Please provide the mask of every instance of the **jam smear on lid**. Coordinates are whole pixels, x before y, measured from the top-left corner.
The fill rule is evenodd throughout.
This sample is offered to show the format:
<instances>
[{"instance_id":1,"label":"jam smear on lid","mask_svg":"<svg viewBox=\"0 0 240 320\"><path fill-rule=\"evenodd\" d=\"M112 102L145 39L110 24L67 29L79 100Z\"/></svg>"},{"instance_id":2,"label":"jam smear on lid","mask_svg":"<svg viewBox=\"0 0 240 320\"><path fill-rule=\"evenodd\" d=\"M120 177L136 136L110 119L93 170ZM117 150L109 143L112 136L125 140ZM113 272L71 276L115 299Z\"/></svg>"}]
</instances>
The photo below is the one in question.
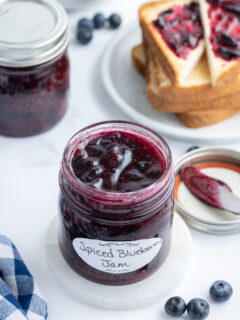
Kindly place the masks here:
<instances>
[{"instance_id":1,"label":"jam smear on lid","mask_svg":"<svg viewBox=\"0 0 240 320\"><path fill-rule=\"evenodd\" d=\"M203 30L199 10L199 6L197 2L192 2L183 6L175 5L167 10L160 13L156 20L153 23L160 33L168 46L175 54L177 56L181 58L186 59L191 51L197 47L200 41L203 37Z\"/></svg>"},{"instance_id":2,"label":"jam smear on lid","mask_svg":"<svg viewBox=\"0 0 240 320\"><path fill-rule=\"evenodd\" d=\"M102 134L88 141L83 148L78 147L74 153L71 162L72 169L76 177L82 182L93 188L103 191L110 192L133 192L148 187L161 177L166 168L166 164L163 156L156 150L152 144L140 137L130 133L118 132L108 132L107 135Z\"/></svg>"}]
</instances>

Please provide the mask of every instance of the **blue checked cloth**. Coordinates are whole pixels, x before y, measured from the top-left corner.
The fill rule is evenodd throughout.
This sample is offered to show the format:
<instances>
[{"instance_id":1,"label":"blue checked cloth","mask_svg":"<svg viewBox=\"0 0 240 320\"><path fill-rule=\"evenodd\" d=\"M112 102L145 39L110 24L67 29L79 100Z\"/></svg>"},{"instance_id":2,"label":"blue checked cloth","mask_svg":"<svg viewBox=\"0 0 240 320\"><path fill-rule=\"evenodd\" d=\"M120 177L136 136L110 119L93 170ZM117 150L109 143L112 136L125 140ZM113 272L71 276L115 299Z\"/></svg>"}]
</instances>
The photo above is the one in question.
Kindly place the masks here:
<instances>
[{"instance_id":1,"label":"blue checked cloth","mask_svg":"<svg viewBox=\"0 0 240 320\"><path fill-rule=\"evenodd\" d=\"M47 317L47 307L46 302L42 299L32 276L23 261L19 253L14 245L7 237L0 235L0 320L45 320Z\"/></svg>"}]
</instances>

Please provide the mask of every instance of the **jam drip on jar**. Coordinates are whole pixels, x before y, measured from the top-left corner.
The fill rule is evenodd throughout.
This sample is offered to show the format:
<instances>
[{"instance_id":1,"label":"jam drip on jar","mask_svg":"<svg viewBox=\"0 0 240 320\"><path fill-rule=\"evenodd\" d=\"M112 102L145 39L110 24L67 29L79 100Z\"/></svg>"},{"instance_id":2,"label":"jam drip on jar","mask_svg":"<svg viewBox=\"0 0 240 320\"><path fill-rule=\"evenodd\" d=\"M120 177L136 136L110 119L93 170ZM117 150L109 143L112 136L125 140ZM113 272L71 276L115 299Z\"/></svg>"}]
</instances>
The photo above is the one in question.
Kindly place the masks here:
<instances>
[{"instance_id":1,"label":"jam drip on jar","mask_svg":"<svg viewBox=\"0 0 240 320\"><path fill-rule=\"evenodd\" d=\"M161 177L165 169L165 162L162 155L159 154L151 144L141 138L129 133L112 132L95 138L89 141L84 148L78 148L74 154L71 163L74 173L79 180L88 185L94 188L110 192L130 192L139 190L147 187L152 184Z\"/></svg>"},{"instance_id":2,"label":"jam drip on jar","mask_svg":"<svg viewBox=\"0 0 240 320\"><path fill-rule=\"evenodd\" d=\"M203 30L199 10L199 6L196 2L192 2L183 6L176 5L169 9L165 11L160 13L158 17L153 23L160 33L170 49L175 53L175 55L181 58L186 59L191 51L197 47L200 41L203 37Z\"/></svg>"},{"instance_id":3,"label":"jam drip on jar","mask_svg":"<svg viewBox=\"0 0 240 320\"><path fill-rule=\"evenodd\" d=\"M208 15L210 20L210 24L211 32L210 39L215 55L219 56L225 60L234 60L240 57L240 2L237 0L207 0L210 5L208 12Z\"/></svg>"},{"instance_id":4,"label":"jam drip on jar","mask_svg":"<svg viewBox=\"0 0 240 320\"><path fill-rule=\"evenodd\" d=\"M226 188L227 190L231 192L230 187L220 180L216 180L206 175L201 172L196 168L192 166L188 166L183 168L180 174L181 178L190 191L194 195L201 200L210 205L218 208L222 208L221 199L219 193L219 186Z\"/></svg>"}]
</instances>

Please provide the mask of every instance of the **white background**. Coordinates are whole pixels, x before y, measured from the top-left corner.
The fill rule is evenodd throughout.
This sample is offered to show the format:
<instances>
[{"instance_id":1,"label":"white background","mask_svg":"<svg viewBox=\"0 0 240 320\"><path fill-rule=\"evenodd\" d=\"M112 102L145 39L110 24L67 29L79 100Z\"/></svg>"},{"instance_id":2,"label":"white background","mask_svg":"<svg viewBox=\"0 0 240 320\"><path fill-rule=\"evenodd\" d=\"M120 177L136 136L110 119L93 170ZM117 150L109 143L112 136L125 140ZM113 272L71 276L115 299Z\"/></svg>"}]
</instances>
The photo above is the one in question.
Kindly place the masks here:
<instances>
[{"instance_id":1,"label":"white background","mask_svg":"<svg viewBox=\"0 0 240 320\"><path fill-rule=\"evenodd\" d=\"M160 302L147 308L128 311L108 311L94 308L82 303L63 291L61 287L53 278L47 266L44 251L44 239L46 231L50 222L57 214L58 184L58 174L61 155L68 139L79 129L89 124L99 121L115 119L128 120L125 116L109 98L102 85L99 71L99 67L105 47L110 39L116 35L115 31L103 30L95 32L93 41L89 46L83 47L77 44L75 40L75 26L78 19L83 16L91 16L96 12L100 10L107 14L116 11L120 12L124 18L124 24L137 19L137 10L142 0L108 0L101 1L87 10L70 15L71 38L70 55L72 69L71 80L71 99L69 111L61 123L54 129L37 137L21 139L16 139L0 137L0 231L10 237L15 243L36 279L48 304L49 310L49 320L133 320L145 320L170 319L164 315L163 308L164 302ZM218 279L228 280L234 286L234 296L227 304L217 305L211 302L211 311L209 319L216 320L234 320L240 319L240 235L224 236L214 236L201 233L191 229L194 245L192 264L181 286L172 294L179 294L187 300L194 297L201 297L209 299L208 290L212 282ZM185 151L190 144L167 140L172 150L175 162ZM226 146L239 149L240 143Z\"/></svg>"}]
</instances>

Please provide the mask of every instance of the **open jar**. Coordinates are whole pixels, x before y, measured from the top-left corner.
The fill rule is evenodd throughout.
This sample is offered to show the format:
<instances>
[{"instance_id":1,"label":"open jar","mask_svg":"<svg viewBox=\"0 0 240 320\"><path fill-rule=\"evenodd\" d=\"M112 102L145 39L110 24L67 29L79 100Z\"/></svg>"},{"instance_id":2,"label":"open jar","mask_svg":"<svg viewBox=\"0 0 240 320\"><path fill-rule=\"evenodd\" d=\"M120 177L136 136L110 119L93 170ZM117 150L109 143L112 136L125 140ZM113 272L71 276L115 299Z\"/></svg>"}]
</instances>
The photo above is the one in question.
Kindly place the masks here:
<instances>
[{"instance_id":1,"label":"open jar","mask_svg":"<svg viewBox=\"0 0 240 320\"><path fill-rule=\"evenodd\" d=\"M67 54L67 46L69 41L67 24L68 26L68 21L66 13L62 6L57 2L53 0L6 0L1 4L0 11L0 122L0 134L8 136L14 136L19 137L35 135L45 131L57 124L64 115L68 105L69 79L69 62Z\"/></svg>"},{"instance_id":2,"label":"open jar","mask_svg":"<svg viewBox=\"0 0 240 320\"><path fill-rule=\"evenodd\" d=\"M120 285L132 283L143 279L152 274L165 261L170 249L174 201L173 196L173 189L174 181L171 152L165 141L159 136L148 128L130 122L114 121L99 123L88 127L78 132L68 143L64 152L60 174L60 188L59 213L60 217L59 238L60 249L67 263L78 273L86 278L100 283L112 285Z\"/></svg>"}]
</instances>

